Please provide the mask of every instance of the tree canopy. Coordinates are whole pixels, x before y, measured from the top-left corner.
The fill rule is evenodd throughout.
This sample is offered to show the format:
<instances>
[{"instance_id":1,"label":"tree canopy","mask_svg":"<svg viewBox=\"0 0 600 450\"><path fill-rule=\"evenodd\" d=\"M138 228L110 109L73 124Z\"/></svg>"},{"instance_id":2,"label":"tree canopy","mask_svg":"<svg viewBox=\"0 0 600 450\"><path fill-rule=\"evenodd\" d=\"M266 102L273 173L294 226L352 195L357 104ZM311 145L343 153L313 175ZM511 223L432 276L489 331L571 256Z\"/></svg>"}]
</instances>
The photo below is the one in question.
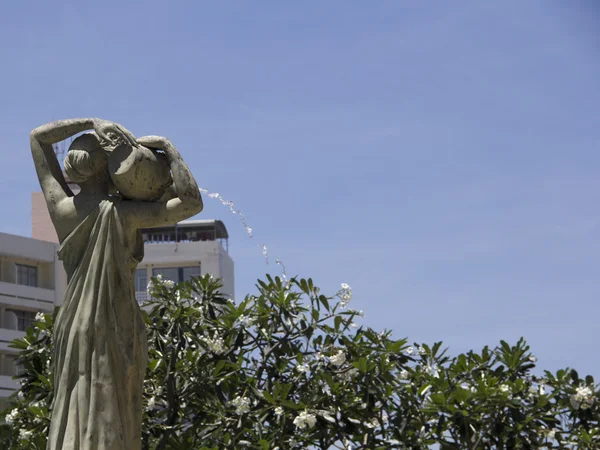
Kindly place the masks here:
<instances>
[{"instance_id":1,"label":"tree canopy","mask_svg":"<svg viewBox=\"0 0 600 450\"><path fill-rule=\"evenodd\" d=\"M536 370L536 360L523 338L512 345L504 343L451 357L440 341L429 346L393 338L389 330L378 331L361 324L363 313L350 308L352 289L345 283L335 295L324 296L310 278L285 280L269 277L258 281L256 293L235 304L219 294L220 282L207 275L179 284L156 277L148 288L152 298L143 309L148 332L149 358L145 383L143 446L145 450L255 449L274 450L315 448L324 449L535 449L600 448L600 411L593 377L580 377L575 370L565 369L554 373ZM45 450L53 392L52 337L54 314L39 314L24 338L12 342L19 354L21 388L13 397L13 404L5 412L1 448Z\"/></svg>"}]
</instances>

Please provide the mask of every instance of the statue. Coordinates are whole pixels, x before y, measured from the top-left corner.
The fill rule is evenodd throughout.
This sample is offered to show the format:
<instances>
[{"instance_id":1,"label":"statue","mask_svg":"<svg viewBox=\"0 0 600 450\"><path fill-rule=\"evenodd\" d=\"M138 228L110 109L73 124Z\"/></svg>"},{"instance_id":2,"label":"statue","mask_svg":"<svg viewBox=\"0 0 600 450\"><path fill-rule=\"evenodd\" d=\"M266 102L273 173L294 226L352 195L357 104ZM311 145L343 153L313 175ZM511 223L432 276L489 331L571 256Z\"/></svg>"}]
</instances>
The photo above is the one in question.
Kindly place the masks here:
<instances>
[{"instance_id":1,"label":"statue","mask_svg":"<svg viewBox=\"0 0 600 450\"><path fill-rule=\"evenodd\" d=\"M147 344L144 324L135 296L133 280L136 267L143 257L143 244L139 229L177 223L200 212L203 207L200 191L189 169L172 143L164 137L148 136L137 139L121 125L99 119L70 119L44 124L31 132L31 149L38 176L60 244L58 254L66 269L69 284L55 323L54 396L47 450L140 450L141 442L143 380L147 363ZM73 141L65 157L64 168L70 181L79 184L80 192L75 196L68 186L52 147L54 143L89 130Z\"/></svg>"}]
</instances>

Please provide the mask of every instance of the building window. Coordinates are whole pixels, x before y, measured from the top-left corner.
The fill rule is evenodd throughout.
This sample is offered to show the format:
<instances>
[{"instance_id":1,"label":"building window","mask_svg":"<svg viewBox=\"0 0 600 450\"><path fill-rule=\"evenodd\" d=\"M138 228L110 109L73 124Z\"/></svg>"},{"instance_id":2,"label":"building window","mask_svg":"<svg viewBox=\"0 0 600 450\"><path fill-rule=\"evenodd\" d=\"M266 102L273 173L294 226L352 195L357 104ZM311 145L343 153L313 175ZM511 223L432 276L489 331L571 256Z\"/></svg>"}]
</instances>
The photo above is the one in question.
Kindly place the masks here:
<instances>
[{"instance_id":1,"label":"building window","mask_svg":"<svg viewBox=\"0 0 600 450\"><path fill-rule=\"evenodd\" d=\"M16 280L17 284L38 287L38 268L34 266L24 265L20 264L16 264Z\"/></svg>"},{"instance_id":2,"label":"building window","mask_svg":"<svg viewBox=\"0 0 600 450\"><path fill-rule=\"evenodd\" d=\"M200 265L196 266L174 267L153 268L152 273L152 277L157 277L159 274L162 275L163 279L171 280L177 283L185 281L191 281L192 277L198 276L201 274L200 269Z\"/></svg>"},{"instance_id":3,"label":"building window","mask_svg":"<svg viewBox=\"0 0 600 450\"><path fill-rule=\"evenodd\" d=\"M200 276L200 269L199 265L194 267L185 267L181 268L182 272L181 277L183 281L191 281L192 277L196 277Z\"/></svg>"},{"instance_id":4,"label":"building window","mask_svg":"<svg viewBox=\"0 0 600 450\"><path fill-rule=\"evenodd\" d=\"M142 302L149 299L147 292L148 283L147 268L137 269L135 273L134 286L135 284L135 294L137 302Z\"/></svg>"},{"instance_id":5,"label":"building window","mask_svg":"<svg viewBox=\"0 0 600 450\"><path fill-rule=\"evenodd\" d=\"M16 364L15 369L15 375L18 376L25 374L27 372L25 367L21 364Z\"/></svg>"},{"instance_id":6,"label":"building window","mask_svg":"<svg viewBox=\"0 0 600 450\"><path fill-rule=\"evenodd\" d=\"M17 330L22 331L26 331L27 327L29 327L35 320L36 313L29 311L7 309L7 311L13 312L17 318Z\"/></svg>"},{"instance_id":7,"label":"building window","mask_svg":"<svg viewBox=\"0 0 600 450\"><path fill-rule=\"evenodd\" d=\"M147 290L148 280L147 274L147 270L144 268L142 269L137 269L135 273L135 281L134 283L136 292L145 291Z\"/></svg>"}]
</instances>

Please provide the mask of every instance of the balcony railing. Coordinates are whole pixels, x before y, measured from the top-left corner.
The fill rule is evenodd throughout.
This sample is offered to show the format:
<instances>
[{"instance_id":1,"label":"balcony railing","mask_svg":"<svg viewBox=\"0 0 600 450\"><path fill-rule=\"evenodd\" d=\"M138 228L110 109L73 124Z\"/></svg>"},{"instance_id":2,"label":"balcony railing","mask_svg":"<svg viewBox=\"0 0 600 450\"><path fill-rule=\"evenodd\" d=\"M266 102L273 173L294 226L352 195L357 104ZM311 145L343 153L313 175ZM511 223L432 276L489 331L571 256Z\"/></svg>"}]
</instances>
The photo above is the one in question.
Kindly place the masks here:
<instances>
[{"instance_id":1,"label":"balcony railing","mask_svg":"<svg viewBox=\"0 0 600 450\"><path fill-rule=\"evenodd\" d=\"M55 294L54 290L11 283L4 282L0 282L0 295L22 299L44 302L54 304Z\"/></svg>"},{"instance_id":2,"label":"balcony railing","mask_svg":"<svg viewBox=\"0 0 600 450\"><path fill-rule=\"evenodd\" d=\"M149 300L151 298L150 297L147 292L148 291L136 291L135 295L138 303L141 304Z\"/></svg>"}]
</instances>

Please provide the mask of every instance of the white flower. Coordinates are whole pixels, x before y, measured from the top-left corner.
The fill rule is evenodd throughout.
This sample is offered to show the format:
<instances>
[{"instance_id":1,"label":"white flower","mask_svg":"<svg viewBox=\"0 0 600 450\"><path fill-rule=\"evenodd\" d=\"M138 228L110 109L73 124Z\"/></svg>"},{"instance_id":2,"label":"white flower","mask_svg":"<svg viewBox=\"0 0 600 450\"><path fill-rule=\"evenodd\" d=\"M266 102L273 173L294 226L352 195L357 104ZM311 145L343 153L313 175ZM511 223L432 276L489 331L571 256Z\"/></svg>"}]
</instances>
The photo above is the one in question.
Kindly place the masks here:
<instances>
[{"instance_id":1,"label":"white flower","mask_svg":"<svg viewBox=\"0 0 600 450\"><path fill-rule=\"evenodd\" d=\"M225 344L223 339L215 334L212 339L210 338L204 337L201 339L207 346L212 353L217 354L221 354L225 352Z\"/></svg>"},{"instance_id":2,"label":"white flower","mask_svg":"<svg viewBox=\"0 0 600 450\"><path fill-rule=\"evenodd\" d=\"M299 413L299 415L294 419L293 423L298 429L313 428L316 424L316 415L310 414L306 411Z\"/></svg>"},{"instance_id":3,"label":"white flower","mask_svg":"<svg viewBox=\"0 0 600 450\"><path fill-rule=\"evenodd\" d=\"M399 377L401 380L405 380L409 379L410 375L410 373L405 369L404 369L399 373Z\"/></svg>"},{"instance_id":4,"label":"white flower","mask_svg":"<svg viewBox=\"0 0 600 450\"><path fill-rule=\"evenodd\" d=\"M284 411L282 407L280 406L279 406L275 408L274 413L276 416L280 416L283 415Z\"/></svg>"},{"instance_id":5,"label":"white flower","mask_svg":"<svg viewBox=\"0 0 600 450\"><path fill-rule=\"evenodd\" d=\"M45 320L45 314L41 312L37 312L39 313L36 313L34 321L35 320L37 322L41 322Z\"/></svg>"},{"instance_id":6,"label":"white flower","mask_svg":"<svg viewBox=\"0 0 600 450\"><path fill-rule=\"evenodd\" d=\"M25 397L24 393L22 392L24 391L19 390L17 396L18 400L23 400Z\"/></svg>"},{"instance_id":7,"label":"white flower","mask_svg":"<svg viewBox=\"0 0 600 450\"><path fill-rule=\"evenodd\" d=\"M18 411L17 409L13 409L9 414L5 416L5 422L10 425L11 424L13 423L18 416Z\"/></svg>"},{"instance_id":8,"label":"white flower","mask_svg":"<svg viewBox=\"0 0 600 450\"><path fill-rule=\"evenodd\" d=\"M340 299L340 304L343 308L347 306L347 304L351 301L352 297L352 290L350 286L346 283L342 283L341 285L341 289L338 293L338 295Z\"/></svg>"},{"instance_id":9,"label":"white flower","mask_svg":"<svg viewBox=\"0 0 600 450\"><path fill-rule=\"evenodd\" d=\"M545 393L545 386L543 385L539 385L539 395L544 395Z\"/></svg>"},{"instance_id":10,"label":"white flower","mask_svg":"<svg viewBox=\"0 0 600 450\"><path fill-rule=\"evenodd\" d=\"M173 288L175 284L174 281L170 280L166 279L168 280L164 280L163 285L164 283L165 287L169 288L169 289Z\"/></svg>"},{"instance_id":11,"label":"white flower","mask_svg":"<svg viewBox=\"0 0 600 450\"><path fill-rule=\"evenodd\" d=\"M501 385L500 386L500 391L504 393L509 392L510 388L507 384L503 384Z\"/></svg>"},{"instance_id":12,"label":"white flower","mask_svg":"<svg viewBox=\"0 0 600 450\"><path fill-rule=\"evenodd\" d=\"M539 391L534 386L530 386L528 392L528 397L531 398L532 398L538 395ZM540 390L541 392L541 389Z\"/></svg>"},{"instance_id":13,"label":"white flower","mask_svg":"<svg viewBox=\"0 0 600 450\"><path fill-rule=\"evenodd\" d=\"M547 439L554 439L555 437L556 431L554 430L549 430L546 432L546 436L549 438Z\"/></svg>"},{"instance_id":14,"label":"white flower","mask_svg":"<svg viewBox=\"0 0 600 450\"><path fill-rule=\"evenodd\" d=\"M149 281L147 285L147 289L146 289L148 296L151 296L154 290L154 283L151 281Z\"/></svg>"},{"instance_id":15,"label":"white flower","mask_svg":"<svg viewBox=\"0 0 600 450\"><path fill-rule=\"evenodd\" d=\"M376 418L374 418L372 419L366 423L366 426L371 429L373 429L379 427L379 420Z\"/></svg>"},{"instance_id":16,"label":"white flower","mask_svg":"<svg viewBox=\"0 0 600 450\"><path fill-rule=\"evenodd\" d=\"M243 314L239 316L237 320L238 320L239 324L245 327L250 327L255 324L255 319L244 315Z\"/></svg>"},{"instance_id":17,"label":"white flower","mask_svg":"<svg viewBox=\"0 0 600 450\"><path fill-rule=\"evenodd\" d=\"M250 401L247 397L243 397L239 396L237 397L231 401L231 405L235 407L236 408L235 410L236 414L241 415L246 413L249 412L250 408Z\"/></svg>"},{"instance_id":18,"label":"white flower","mask_svg":"<svg viewBox=\"0 0 600 450\"><path fill-rule=\"evenodd\" d=\"M407 354L412 355L414 352L414 348L411 346L409 346L406 350Z\"/></svg>"},{"instance_id":19,"label":"white flower","mask_svg":"<svg viewBox=\"0 0 600 450\"><path fill-rule=\"evenodd\" d=\"M421 345L418 349L420 355L425 355L427 354L427 350L423 347Z\"/></svg>"},{"instance_id":20,"label":"white flower","mask_svg":"<svg viewBox=\"0 0 600 450\"><path fill-rule=\"evenodd\" d=\"M296 366L296 370L301 373L305 373L309 371L309 367L308 364L300 364Z\"/></svg>"},{"instance_id":21,"label":"white flower","mask_svg":"<svg viewBox=\"0 0 600 450\"><path fill-rule=\"evenodd\" d=\"M149 401L148 400L147 410L153 410L155 406L156 398L157 397L153 397L155 396L151 397Z\"/></svg>"},{"instance_id":22,"label":"white flower","mask_svg":"<svg viewBox=\"0 0 600 450\"><path fill-rule=\"evenodd\" d=\"M175 293L176 301L178 301L178 303L181 299L181 293L179 289L177 289Z\"/></svg>"},{"instance_id":23,"label":"white flower","mask_svg":"<svg viewBox=\"0 0 600 450\"><path fill-rule=\"evenodd\" d=\"M345 354L341 349L337 354L330 357L330 361L333 365L338 366L338 367L342 365L346 362L346 358Z\"/></svg>"},{"instance_id":24,"label":"white flower","mask_svg":"<svg viewBox=\"0 0 600 450\"><path fill-rule=\"evenodd\" d=\"M539 430L539 434L546 437L547 439L552 440L556 437L555 436L556 431L552 429L549 429L545 427L544 427Z\"/></svg>"},{"instance_id":25,"label":"white flower","mask_svg":"<svg viewBox=\"0 0 600 450\"><path fill-rule=\"evenodd\" d=\"M529 357L529 361L533 362L533 363L537 362L537 358L536 357L532 355L532 356Z\"/></svg>"},{"instance_id":26,"label":"white flower","mask_svg":"<svg viewBox=\"0 0 600 450\"><path fill-rule=\"evenodd\" d=\"M33 434L32 431L23 429L20 429L19 432L19 436L20 440L24 440L29 439L32 435Z\"/></svg>"},{"instance_id":27,"label":"white flower","mask_svg":"<svg viewBox=\"0 0 600 450\"><path fill-rule=\"evenodd\" d=\"M580 408L583 410L587 409L593 404L594 400L594 391L586 386L576 388L576 392L571 396L570 401L574 409L578 409Z\"/></svg>"}]
</instances>

